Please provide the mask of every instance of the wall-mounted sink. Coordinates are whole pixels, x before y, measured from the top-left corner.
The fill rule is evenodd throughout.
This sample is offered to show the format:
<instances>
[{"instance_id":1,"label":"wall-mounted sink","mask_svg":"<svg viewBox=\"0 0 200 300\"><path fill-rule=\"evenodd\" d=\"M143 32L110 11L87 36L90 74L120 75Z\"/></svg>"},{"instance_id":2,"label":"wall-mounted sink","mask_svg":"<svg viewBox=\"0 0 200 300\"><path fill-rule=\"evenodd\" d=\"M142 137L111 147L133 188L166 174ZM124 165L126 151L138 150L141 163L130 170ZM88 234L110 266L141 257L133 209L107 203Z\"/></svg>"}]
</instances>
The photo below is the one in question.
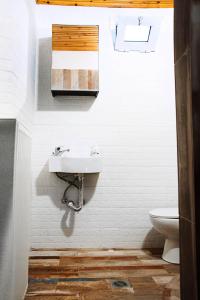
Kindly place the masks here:
<instances>
[{"instance_id":1,"label":"wall-mounted sink","mask_svg":"<svg viewBox=\"0 0 200 300\"><path fill-rule=\"evenodd\" d=\"M102 171L102 158L100 153L97 147L79 146L73 146L69 147L65 146L55 147L55 151L52 155L49 160L49 172L77 173L98 173Z\"/></svg>"}]
</instances>

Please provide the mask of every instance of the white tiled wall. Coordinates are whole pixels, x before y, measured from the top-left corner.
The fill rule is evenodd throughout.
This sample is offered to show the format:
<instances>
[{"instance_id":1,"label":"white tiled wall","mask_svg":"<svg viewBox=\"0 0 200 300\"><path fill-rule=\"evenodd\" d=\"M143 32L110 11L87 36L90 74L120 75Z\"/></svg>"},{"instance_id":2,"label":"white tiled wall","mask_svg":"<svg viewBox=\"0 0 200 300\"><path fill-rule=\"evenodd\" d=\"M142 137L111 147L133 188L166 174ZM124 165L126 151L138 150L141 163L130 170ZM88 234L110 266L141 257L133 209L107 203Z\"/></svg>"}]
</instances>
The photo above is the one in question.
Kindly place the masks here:
<instances>
[{"instance_id":1,"label":"white tiled wall","mask_svg":"<svg viewBox=\"0 0 200 300\"><path fill-rule=\"evenodd\" d=\"M34 125L32 157L33 185L32 220L32 247L159 247L163 241L161 237L153 231L149 219L148 212L151 208L170 206L177 206L176 132L175 123L174 75L173 64L173 10L117 10L78 8L64 8L39 6L37 11L39 56L38 63L38 95ZM50 90L51 44L51 23L80 24L100 24L100 50L99 54L100 84L100 92L98 98L52 98ZM87 175L85 179L85 189L84 196L87 203L79 214L70 213L60 201L65 188L65 184L48 172L47 160L56 145L67 144L73 141L89 142L99 145L104 156L104 170L99 176L93 175ZM148 54L114 52L110 29L111 19L120 14L145 14L162 14L163 20L156 53Z\"/></svg>"}]
</instances>

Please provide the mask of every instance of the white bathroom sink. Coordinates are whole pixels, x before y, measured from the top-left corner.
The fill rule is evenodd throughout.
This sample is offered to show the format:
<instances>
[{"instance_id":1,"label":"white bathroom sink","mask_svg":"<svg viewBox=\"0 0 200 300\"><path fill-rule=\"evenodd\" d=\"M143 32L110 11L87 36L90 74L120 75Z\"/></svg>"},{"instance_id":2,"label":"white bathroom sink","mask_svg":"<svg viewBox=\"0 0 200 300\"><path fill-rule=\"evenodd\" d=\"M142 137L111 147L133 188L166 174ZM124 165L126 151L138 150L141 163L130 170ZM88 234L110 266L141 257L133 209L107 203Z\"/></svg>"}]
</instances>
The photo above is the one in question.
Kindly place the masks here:
<instances>
[{"instance_id":1,"label":"white bathroom sink","mask_svg":"<svg viewBox=\"0 0 200 300\"><path fill-rule=\"evenodd\" d=\"M91 147L83 146L85 147L73 146L69 147L65 146L59 146L61 147L56 147L55 151L49 160L49 172L53 172L76 173L98 173L102 171L102 158L97 147Z\"/></svg>"}]
</instances>

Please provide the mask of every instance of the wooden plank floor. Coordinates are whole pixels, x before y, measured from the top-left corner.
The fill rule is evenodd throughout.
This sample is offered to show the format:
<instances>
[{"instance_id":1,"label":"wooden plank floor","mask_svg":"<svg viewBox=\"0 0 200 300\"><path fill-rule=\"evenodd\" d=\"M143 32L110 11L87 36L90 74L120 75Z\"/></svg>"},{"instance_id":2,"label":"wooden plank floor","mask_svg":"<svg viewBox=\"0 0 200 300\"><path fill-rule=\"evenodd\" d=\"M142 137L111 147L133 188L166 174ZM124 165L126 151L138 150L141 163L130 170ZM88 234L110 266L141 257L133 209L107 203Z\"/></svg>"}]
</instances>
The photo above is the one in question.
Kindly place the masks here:
<instances>
[{"instance_id":1,"label":"wooden plank floor","mask_svg":"<svg viewBox=\"0 0 200 300\"><path fill-rule=\"evenodd\" d=\"M76 249L44 250L33 250L31 253L29 267L29 284L25 300L108 300L180 300L179 281L179 266L166 263L161 259L159 254L154 251L149 250L113 249Z\"/></svg>"}]
</instances>

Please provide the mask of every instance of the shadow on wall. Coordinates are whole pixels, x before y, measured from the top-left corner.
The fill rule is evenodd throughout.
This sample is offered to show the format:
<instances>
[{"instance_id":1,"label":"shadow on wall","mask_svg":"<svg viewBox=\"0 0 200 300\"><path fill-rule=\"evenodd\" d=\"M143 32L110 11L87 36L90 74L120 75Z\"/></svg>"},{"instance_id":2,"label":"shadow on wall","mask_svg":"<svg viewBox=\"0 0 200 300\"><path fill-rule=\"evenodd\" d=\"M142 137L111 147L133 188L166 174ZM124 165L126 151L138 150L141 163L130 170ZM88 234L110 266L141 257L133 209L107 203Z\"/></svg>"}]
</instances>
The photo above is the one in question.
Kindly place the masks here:
<instances>
[{"instance_id":1,"label":"shadow on wall","mask_svg":"<svg viewBox=\"0 0 200 300\"><path fill-rule=\"evenodd\" d=\"M51 199L52 203L53 203L55 208L65 212L61 219L60 226L65 236L69 237L73 234L75 221L75 217L76 213L75 213L64 204L62 202L62 198L65 190L68 185L57 177L55 173L49 173L48 168L48 161L47 161L37 178L36 183L36 188L37 196L46 196ZM95 192L96 187L99 175L100 174L85 174L84 198L84 204L83 211L86 206L92 198ZM77 189L71 189L69 193L69 199L73 200L77 199ZM60 214L54 214L58 216ZM43 198L40 199L43 201Z\"/></svg>"},{"instance_id":2,"label":"shadow on wall","mask_svg":"<svg viewBox=\"0 0 200 300\"><path fill-rule=\"evenodd\" d=\"M51 77L52 55L52 38L43 38L39 39L38 58L38 77L37 100L37 109L40 111L88 111L93 104L96 98L92 96L61 96L53 97L51 93Z\"/></svg>"},{"instance_id":3,"label":"shadow on wall","mask_svg":"<svg viewBox=\"0 0 200 300\"><path fill-rule=\"evenodd\" d=\"M149 245L154 245L154 248L160 248L164 247L164 243L165 241L164 237L153 228L151 228L151 229L146 236L143 242L142 249L148 249L149 247ZM157 240L157 244L156 242Z\"/></svg>"}]
</instances>

